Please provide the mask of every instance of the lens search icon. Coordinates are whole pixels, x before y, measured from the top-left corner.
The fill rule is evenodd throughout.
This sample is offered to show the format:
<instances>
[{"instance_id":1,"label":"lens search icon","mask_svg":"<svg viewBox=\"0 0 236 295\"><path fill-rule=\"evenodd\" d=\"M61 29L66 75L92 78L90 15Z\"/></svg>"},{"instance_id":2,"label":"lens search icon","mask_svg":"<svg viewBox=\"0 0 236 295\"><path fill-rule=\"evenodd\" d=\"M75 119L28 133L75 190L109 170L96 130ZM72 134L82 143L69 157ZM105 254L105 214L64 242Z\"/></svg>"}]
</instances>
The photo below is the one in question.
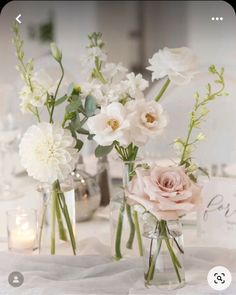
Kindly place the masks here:
<instances>
[{"instance_id":1,"label":"lens search icon","mask_svg":"<svg viewBox=\"0 0 236 295\"><path fill-rule=\"evenodd\" d=\"M230 272L226 267L220 266L216 266L209 271L207 279L208 281L209 286L213 289L218 291L222 291L226 289L230 286L232 279L231 273Z\"/></svg>"}]
</instances>

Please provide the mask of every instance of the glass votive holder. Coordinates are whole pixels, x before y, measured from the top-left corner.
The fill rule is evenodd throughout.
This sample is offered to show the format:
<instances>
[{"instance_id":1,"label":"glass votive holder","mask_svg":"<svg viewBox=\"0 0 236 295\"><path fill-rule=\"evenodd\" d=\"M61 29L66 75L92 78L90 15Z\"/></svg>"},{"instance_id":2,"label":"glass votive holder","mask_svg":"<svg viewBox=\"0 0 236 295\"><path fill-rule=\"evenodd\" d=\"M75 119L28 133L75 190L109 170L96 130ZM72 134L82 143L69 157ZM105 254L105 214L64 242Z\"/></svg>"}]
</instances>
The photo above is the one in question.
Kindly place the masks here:
<instances>
[{"instance_id":1,"label":"glass votive holder","mask_svg":"<svg viewBox=\"0 0 236 295\"><path fill-rule=\"evenodd\" d=\"M8 247L9 251L27 254L31 253L38 248L37 227L37 214L36 210L30 209L15 209L7 211L7 220L8 242Z\"/></svg>"}]
</instances>

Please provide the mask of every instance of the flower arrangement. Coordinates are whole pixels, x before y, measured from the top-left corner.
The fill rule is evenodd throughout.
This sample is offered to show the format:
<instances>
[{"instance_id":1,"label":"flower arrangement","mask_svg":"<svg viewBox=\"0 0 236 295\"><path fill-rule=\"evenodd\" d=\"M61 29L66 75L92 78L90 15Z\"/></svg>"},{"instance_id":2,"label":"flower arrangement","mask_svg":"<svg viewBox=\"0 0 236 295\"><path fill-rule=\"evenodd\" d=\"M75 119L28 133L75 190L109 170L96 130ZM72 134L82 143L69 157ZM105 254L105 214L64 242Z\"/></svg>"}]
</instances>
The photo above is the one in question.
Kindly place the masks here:
<instances>
[{"instance_id":1,"label":"flower arrangement","mask_svg":"<svg viewBox=\"0 0 236 295\"><path fill-rule=\"evenodd\" d=\"M64 77L64 69L62 61L62 53L57 47L55 43L51 43L51 53L54 60L58 63L61 73L57 82L53 82L51 78L44 72L34 72L34 65L33 58L25 62L25 55L23 49L23 41L21 38L18 25L14 23L13 30L13 43L16 49L16 56L18 60L17 68L24 83L22 90L20 91L21 109L23 113L33 114L37 120L37 124L32 126L27 130L22 139L20 145L20 155L22 164L30 176L42 183L45 183L51 186L51 254L55 254L56 250L56 223L58 224L59 236L61 240L70 242L74 255L76 255L76 242L75 235L65 197L61 187L61 182L65 181L74 168L78 157L78 152L82 149L83 143L79 137L80 133L89 137L89 132L84 128L84 124L88 120L89 116L93 115L96 108L96 104L92 96L81 97L80 88L72 83L68 88L67 93L59 96ZM54 122L54 115L57 108L60 104L64 104L64 116L62 122ZM43 215L39 240L39 248L41 245L42 226L44 222L45 212ZM46 111L48 121L42 121L42 118Z\"/></svg>"},{"instance_id":2,"label":"flower arrangement","mask_svg":"<svg viewBox=\"0 0 236 295\"><path fill-rule=\"evenodd\" d=\"M213 86L208 82L206 95L201 98L198 92L195 95L195 102L189 118L188 129L186 138L177 138L174 143L179 155L180 160L178 165L169 167L160 167L156 165L145 167L140 167L135 170L135 175L129 184L127 190L128 198L140 206L137 210L141 211L144 217L149 223L154 224L153 236L158 235L161 237L158 243L155 253L153 255L153 241L154 237L151 238L147 271L144 276L148 286L154 278L155 267L158 260L158 256L165 243L171 259L179 284L183 283L184 278L180 274L182 267L171 241L183 255L184 253L175 236L170 230L168 226L168 221L177 220L189 212L197 210L201 202L201 188L197 183L197 171L201 171L205 174L208 174L192 160L192 154L198 142L204 139L204 135L201 132L194 135L194 130L200 129L202 121L206 118L209 111L207 108L208 103L216 99L217 97L227 95L224 91L225 87L224 76L224 71L223 67L219 72L214 66L209 66L209 72L216 77L215 84L219 86L219 90L213 91Z\"/></svg>"},{"instance_id":3,"label":"flower arrangement","mask_svg":"<svg viewBox=\"0 0 236 295\"><path fill-rule=\"evenodd\" d=\"M81 85L81 92L85 95L91 95L95 98L98 108L94 116L90 117L87 122L88 128L94 139L98 145L95 151L96 156L99 157L106 155L114 148L124 164L128 166L128 181L131 180L134 167L133 161L137 159L140 147L145 145L150 139L155 137L162 133L167 124L167 117L163 108L159 101L171 82L178 85L188 83L196 73L197 63L197 59L190 49L185 47L174 49L165 48L157 52L149 61L151 65L147 68L152 72L152 79L156 80L167 77L166 81L154 100L149 101L145 99L144 91L148 88L149 82L144 79L141 74L136 75L132 72L130 73L120 64L109 63L104 48L104 43L101 38L103 36L99 33L94 33L89 36L90 43L87 48L87 55L83 64L87 75L87 81ZM121 204L117 227L115 247L115 259L122 259L121 246L121 241L124 207L130 224L130 235L126 245L127 248L132 249L135 233L137 238L140 256L144 255L143 254L137 211L132 215L130 206L125 195Z\"/></svg>"}]
</instances>

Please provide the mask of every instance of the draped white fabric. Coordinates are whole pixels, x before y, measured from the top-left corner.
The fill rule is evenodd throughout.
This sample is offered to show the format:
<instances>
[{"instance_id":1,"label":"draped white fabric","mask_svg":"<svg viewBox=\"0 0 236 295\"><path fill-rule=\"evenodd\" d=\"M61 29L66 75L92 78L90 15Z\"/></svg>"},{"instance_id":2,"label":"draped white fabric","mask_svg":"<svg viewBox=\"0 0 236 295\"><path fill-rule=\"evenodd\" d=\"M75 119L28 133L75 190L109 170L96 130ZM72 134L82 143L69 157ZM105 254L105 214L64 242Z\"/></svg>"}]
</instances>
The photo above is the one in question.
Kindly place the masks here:
<instances>
[{"instance_id":1,"label":"draped white fabric","mask_svg":"<svg viewBox=\"0 0 236 295\"><path fill-rule=\"evenodd\" d=\"M153 288L146 289L143 284L143 277L142 258L132 259L117 262L113 261L112 258L105 254L109 249L95 238L93 241L87 240L85 244L91 246L94 254L102 254L100 255L83 255L75 257L71 256L33 256L15 255L5 252L0 252L0 295L52 295L89 294L93 295L112 294L128 294L133 295L144 294L149 295L153 294L188 295L208 295L217 293L208 286L207 279L207 274L210 269L218 264L227 267L232 273L232 282L231 287L219 294L236 295L236 250L220 248L203 248L205 247L186 248L186 256L185 262L187 283L185 287L181 289L167 292ZM20 271L24 276L25 280L23 285L18 288L11 287L8 283L8 275L13 271Z\"/></svg>"}]
</instances>

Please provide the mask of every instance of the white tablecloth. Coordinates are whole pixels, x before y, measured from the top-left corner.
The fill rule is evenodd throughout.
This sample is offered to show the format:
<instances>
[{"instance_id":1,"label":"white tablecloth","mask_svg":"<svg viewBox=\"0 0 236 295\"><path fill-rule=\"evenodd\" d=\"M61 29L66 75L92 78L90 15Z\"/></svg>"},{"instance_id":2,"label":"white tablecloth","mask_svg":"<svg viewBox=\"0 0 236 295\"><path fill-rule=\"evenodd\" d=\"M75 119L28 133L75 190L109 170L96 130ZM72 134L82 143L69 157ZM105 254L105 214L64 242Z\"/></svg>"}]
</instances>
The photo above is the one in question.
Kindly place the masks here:
<instances>
[{"instance_id":1,"label":"white tablecloth","mask_svg":"<svg viewBox=\"0 0 236 295\"><path fill-rule=\"evenodd\" d=\"M71 256L27 256L15 255L4 252L0 252L0 295L9 295L13 294L22 295L42 295L97 294L129 294L136 295L141 294L198 295L223 294L232 295L236 295L236 250L232 250L220 248L186 248L186 263L185 261L187 283L185 287L178 290L165 292L156 288L145 288L143 284L143 277L142 258L131 259L118 262L114 262L111 257L94 255L95 256L79 256L75 257ZM226 267L231 271L233 279L231 286L226 290L221 293L214 291L209 287L206 279L208 270L217 265L222 265ZM23 285L18 288L11 287L8 283L8 274L14 271L20 271L24 276L25 280ZM93 246L98 249L102 249L102 244L93 240Z\"/></svg>"}]
</instances>

